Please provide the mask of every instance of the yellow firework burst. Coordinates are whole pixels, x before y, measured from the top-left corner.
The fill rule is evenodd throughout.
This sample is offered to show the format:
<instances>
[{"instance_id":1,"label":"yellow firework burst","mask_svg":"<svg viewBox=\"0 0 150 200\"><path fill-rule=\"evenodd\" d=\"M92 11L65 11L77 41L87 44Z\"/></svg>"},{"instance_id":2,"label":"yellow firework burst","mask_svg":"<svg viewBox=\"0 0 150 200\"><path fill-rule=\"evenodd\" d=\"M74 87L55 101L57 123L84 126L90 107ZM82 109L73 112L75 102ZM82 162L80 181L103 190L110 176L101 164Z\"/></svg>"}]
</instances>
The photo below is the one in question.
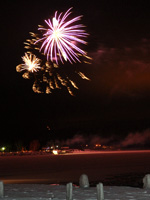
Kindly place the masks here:
<instances>
[{"instance_id":1,"label":"yellow firework burst","mask_svg":"<svg viewBox=\"0 0 150 200\"><path fill-rule=\"evenodd\" d=\"M37 70L41 68L40 65L40 59L38 58L33 54L29 52L28 53L24 53L26 54L22 57L22 59L24 62L24 64L21 64L16 67L16 70L19 72L24 70L28 70L28 71L33 73L34 72L39 71Z\"/></svg>"}]
</instances>

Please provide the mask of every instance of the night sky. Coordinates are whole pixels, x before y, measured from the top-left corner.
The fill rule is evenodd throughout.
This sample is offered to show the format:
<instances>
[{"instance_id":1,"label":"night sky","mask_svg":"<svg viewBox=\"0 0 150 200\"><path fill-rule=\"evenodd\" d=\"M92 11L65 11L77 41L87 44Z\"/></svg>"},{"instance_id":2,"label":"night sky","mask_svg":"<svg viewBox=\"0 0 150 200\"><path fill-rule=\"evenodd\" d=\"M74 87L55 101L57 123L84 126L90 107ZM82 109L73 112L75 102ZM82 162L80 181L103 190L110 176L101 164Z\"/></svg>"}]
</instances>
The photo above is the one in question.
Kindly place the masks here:
<instances>
[{"instance_id":1,"label":"night sky","mask_svg":"<svg viewBox=\"0 0 150 200\"><path fill-rule=\"evenodd\" d=\"M130 133L137 133L142 136L147 130L147 138L150 138L150 98L150 16L149 1L119 0L103 0L95 1L75 0L23 1L15 1L1 0L0 6L1 30L1 80L1 143L9 141L38 139L43 142L49 139L64 139L73 137L77 134L88 135L97 135L108 138L113 135L116 138L125 137ZM90 81L79 79L77 83L80 89L76 91L75 97L70 96L66 89L56 90L51 94L37 94L32 91L33 80L27 80L22 78L21 74L16 72L16 66L22 62L22 57L25 51L23 42L29 37L29 32L36 32L39 24L44 24L44 20L53 17L55 11L62 12L66 12L69 7L73 7L73 16L83 15L82 22L86 26L86 30L89 34L87 39L88 45L84 48L93 59L91 65L83 65L83 72L92 80Z\"/></svg>"}]
</instances>

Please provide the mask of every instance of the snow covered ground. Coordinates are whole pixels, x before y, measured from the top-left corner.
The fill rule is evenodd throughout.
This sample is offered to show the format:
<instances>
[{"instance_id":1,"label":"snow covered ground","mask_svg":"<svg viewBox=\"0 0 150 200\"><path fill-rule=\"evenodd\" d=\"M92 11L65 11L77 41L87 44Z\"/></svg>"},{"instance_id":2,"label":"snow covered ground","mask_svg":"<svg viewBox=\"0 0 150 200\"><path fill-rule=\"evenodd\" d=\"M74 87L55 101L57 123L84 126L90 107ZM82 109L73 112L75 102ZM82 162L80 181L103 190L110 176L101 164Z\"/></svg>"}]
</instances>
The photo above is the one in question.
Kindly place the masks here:
<instances>
[{"instance_id":1,"label":"snow covered ground","mask_svg":"<svg viewBox=\"0 0 150 200\"><path fill-rule=\"evenodd\" d=\"M4 187L4 197L0 199L9 200L61 200L65 200L66 198L66 186L64 185L56 185L36 184L5 184ZM104 186L104 196L105 200L149 200L150 198L150 190L146 189L136 188L132 187L112 186ZM92 187L84 189L76 186L73 186L73 200L96 200L97 198L97 192L96 187Z\"/></svg>"},{"instance_id":2,"label":"snow covered ground","mask_svg":"<svg viewBox=\"0 0 150 200\"><path fill-rule=\"evenodd\" d=\"M74 185L73 190L73 200L97 200L97 192L96 187L92 187L95 181L95 185L99 181L104 183L104 196L105 200L150 200L150 189L142 189L142 179L144 175L150 173L150 151L122 151L113 151L111 152L74 152L73 154L57 155L28 155L21 156L17 155L13 156L0 156L0 180L4 182L4 197L0 199L9 200L66 200L66 185L62 184L72 181L74 183L78 183L80 175L84 173L89 176L90 184L90 188L83 189ZM62 183L59 185L49 183L51 183ZM135 187L128 187L133 186Z\"/></svg>"}]
</instances>

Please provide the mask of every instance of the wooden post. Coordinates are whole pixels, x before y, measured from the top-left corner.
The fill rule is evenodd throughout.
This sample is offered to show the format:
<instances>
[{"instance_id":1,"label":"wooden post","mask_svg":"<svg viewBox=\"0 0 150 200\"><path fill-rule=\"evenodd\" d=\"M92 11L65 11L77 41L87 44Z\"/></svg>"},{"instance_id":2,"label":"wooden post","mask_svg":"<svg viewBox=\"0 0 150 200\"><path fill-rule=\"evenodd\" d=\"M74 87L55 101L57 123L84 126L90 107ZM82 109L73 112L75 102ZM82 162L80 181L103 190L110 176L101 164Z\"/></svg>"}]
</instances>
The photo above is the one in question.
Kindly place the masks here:
<instances>
[{"instance_id":1,"label":"wooden post","mask_svg":"<svg viewBox=\"0 0 150 200\"><path fill-rule=\"evenodd\" d=\"M68 183L66 186L66 200L73 200L73 188L72 183Z\"/></svg>"},{"instance_id":2,"label":"wooden post","mask_svg":"<svg viewBox=\"0 0 150 200\"><path fill-rule=\"evenodd\" d=\"M4 186L2 181L0 181L0 198L3 198L4 194Z\"/></svg>"},{"instance_id":3,"label":"wooden post","mask_svg":"<svg viewBox=\"0 0 150 200\"><path fill-rule=\"evenodd\" d=\"M104 200L104 194L103 185L104 184L100 183L98 184L97 185L97 200Z\"/></svg>"}]
</instances>

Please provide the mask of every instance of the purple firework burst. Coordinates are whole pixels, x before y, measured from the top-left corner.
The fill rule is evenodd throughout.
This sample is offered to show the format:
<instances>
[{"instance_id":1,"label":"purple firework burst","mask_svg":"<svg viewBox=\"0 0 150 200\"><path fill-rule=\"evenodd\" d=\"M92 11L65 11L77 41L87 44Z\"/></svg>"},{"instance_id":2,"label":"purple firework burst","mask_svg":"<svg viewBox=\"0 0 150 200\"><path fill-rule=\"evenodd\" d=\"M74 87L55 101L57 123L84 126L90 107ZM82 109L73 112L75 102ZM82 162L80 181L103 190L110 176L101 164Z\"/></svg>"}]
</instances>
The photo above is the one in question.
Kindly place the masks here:
<instances>
[{"instance_id":1,"label":"purple firework burst","mask_svg":"<svg viewBox=\"0 0 150 200\"><path fill-rule=\"evenodd\" d=\"M80 44L84 44L88 43L82 39L88 35L83 28L84 26L85 25L75 23L81 20L82 16L78 16L72 19L68 20L67 21L67 17L71 14L71 9L73 8L71 8L67 10L67 11L63 16L61 12L57 17L57 12L56 10L55 15L52 20L52 22L50 19L46 20L45 21L48 26L48 28L40 27L38 30L44 31L43 36L43 37L37 40L36 43L42 41L41 47L40 48L40 52L43 48L44 52L44 53L47 57L47 60L51 60L52 62L56 62L58 65L58 60L59 60L63 63L68 60L71 64L72 63L77 61L80 62L79 55L86 55L86 52L81 49L78 45Z\"/></svg>"}]
</instances>

